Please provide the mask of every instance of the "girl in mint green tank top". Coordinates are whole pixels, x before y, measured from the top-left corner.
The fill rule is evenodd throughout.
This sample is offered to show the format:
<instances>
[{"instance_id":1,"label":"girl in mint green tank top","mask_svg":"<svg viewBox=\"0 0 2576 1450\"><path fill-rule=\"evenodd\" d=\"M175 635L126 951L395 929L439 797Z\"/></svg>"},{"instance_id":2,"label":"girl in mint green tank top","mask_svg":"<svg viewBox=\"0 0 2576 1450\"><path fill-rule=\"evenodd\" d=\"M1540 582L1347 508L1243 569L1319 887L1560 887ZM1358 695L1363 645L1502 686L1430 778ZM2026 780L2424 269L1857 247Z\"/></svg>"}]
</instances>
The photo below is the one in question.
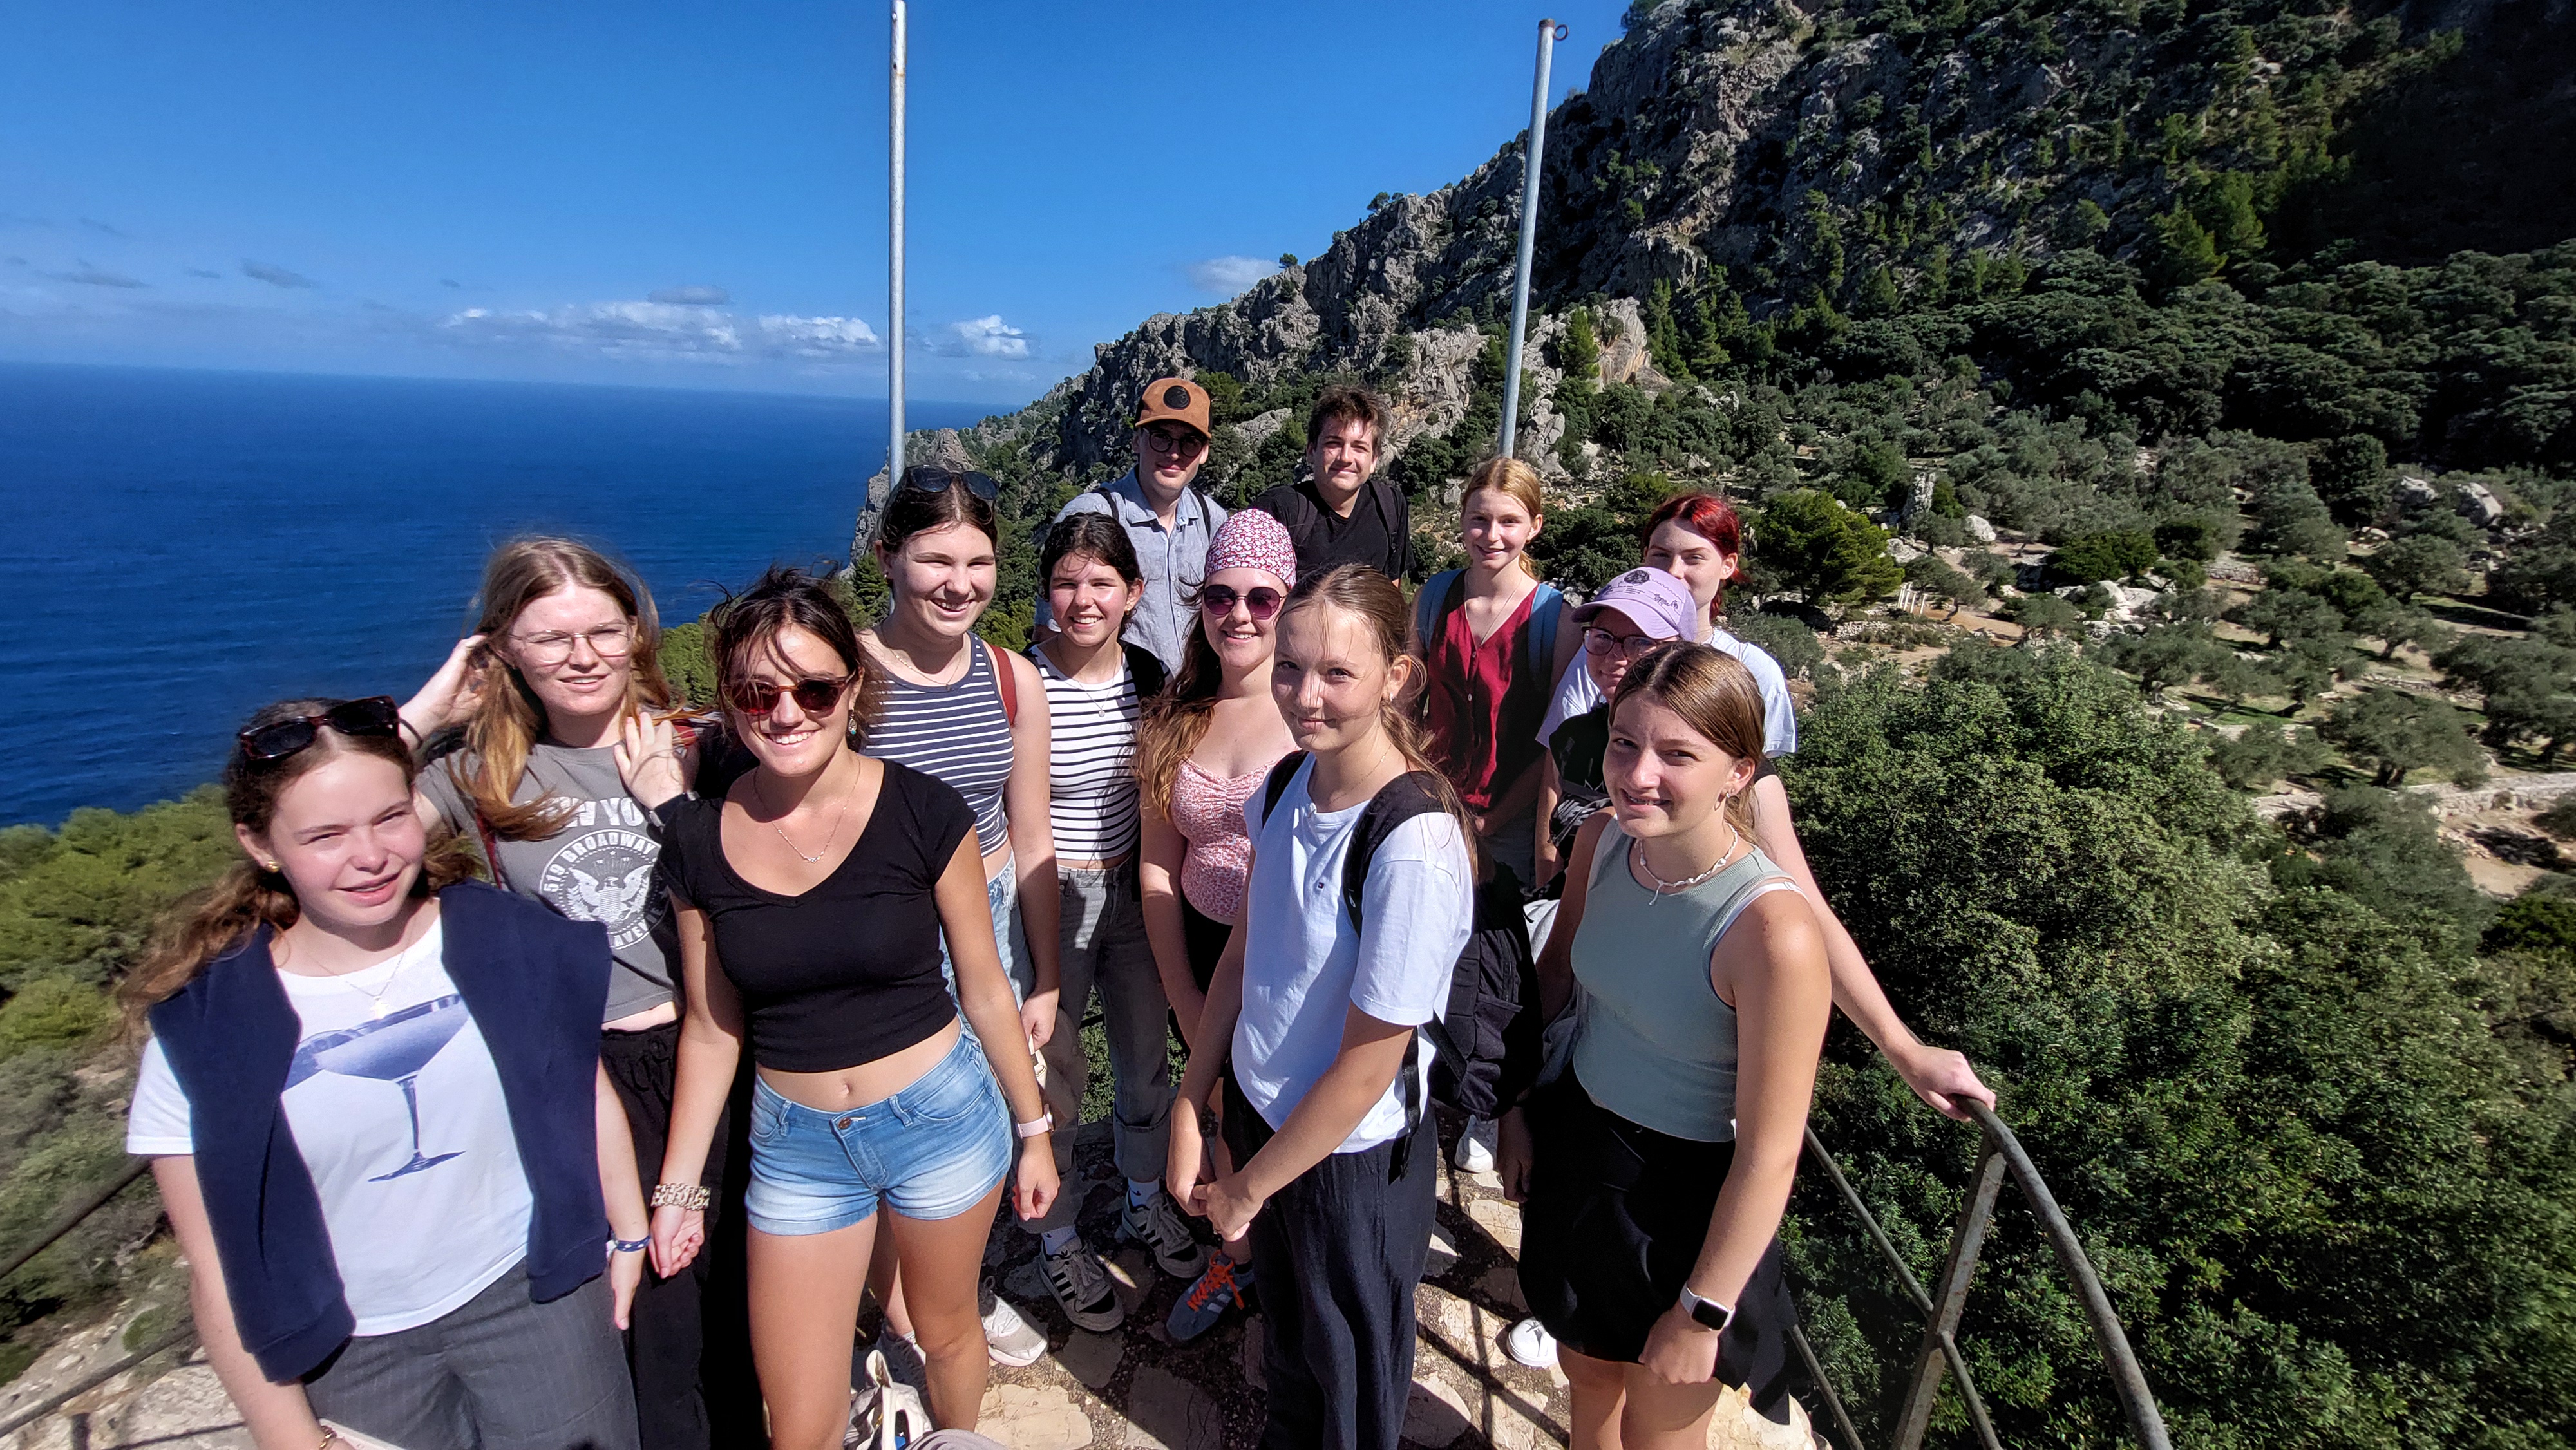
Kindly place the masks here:
<instances>
[{"instance_id":1,"label":"girl in mint green tank top","mask_svg":"<svg viewBox=\"0 0 2576 1450\"><path fill-rule=\"evenodd\" d=\"M1526 1193L1521 1289L1558 1346L1577 1425L1674 1426L1673 1434L1622 1438L1634 1450L1702 1446L1722 1387L1743 1387L1755 1411L1786 1423L1793 1309L1776 1234L1792 1185L1832 994L1822 932L1804 896L1754 844L1749 792L1762 757L1761 691L1741 663L1704 645L1677 642L1635 662L1614 699L1603 774L1616 818L1600 817L1578 838L1569 891L1539 968L1545 997L1561 1002L1575 980L1583 989L1568 1070L1505 1123L1501 1166L1507 1189Z\"/></svg>"}]
</instances>

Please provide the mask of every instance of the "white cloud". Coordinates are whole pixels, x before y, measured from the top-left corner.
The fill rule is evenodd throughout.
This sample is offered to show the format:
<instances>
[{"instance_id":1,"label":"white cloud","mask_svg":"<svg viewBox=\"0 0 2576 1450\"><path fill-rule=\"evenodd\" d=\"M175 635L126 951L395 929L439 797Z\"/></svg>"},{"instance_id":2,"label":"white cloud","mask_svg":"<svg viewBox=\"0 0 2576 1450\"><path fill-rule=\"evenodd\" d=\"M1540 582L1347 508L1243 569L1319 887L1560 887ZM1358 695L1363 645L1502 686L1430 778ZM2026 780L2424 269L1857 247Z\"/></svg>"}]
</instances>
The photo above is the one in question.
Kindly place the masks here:
<instances>
[{"instance_id":1,"label":"white cloud","mask_svg":"<svg viewBox=\"0 0 2576 1450\"><path fill-rule=\"evenodd\" d=\"M1030 340L1024 330L1008 325L996 314L980 318L948 323L943 334L934 334L928 343L929 350L950 355L1016 359L1030 357Z\"/></svg>"},{"instance_id":2,"label":"white cloud","mask_svg":"<svg viewBox=\"0 0 2576 1450\"><path fill-rule=\"evenodd\" d=\"M1189 282L1199 290L1231 298L1280 269L1276 262L1252 257L1227 255L1207 259L1189 264L1184 270Z\"/></svg>"},{"instance_id":3,"label":"white cloud","mask_svg":"<svg viewBox=\"0 0 2576 1450\"><path fill-rule=\"evenodd\" d=\"M647 301L614 301L521 311L471 308L453 314L438 326L441 335L472 345L534 345L619 359L726 363L767 358L845 359L877 351L882 344L861 318L766 315L750 321L711 307Z\"/></svg>"},{"instance_id":4,"label":"white cloud","mask_svg":"<svg viewBox=\"0 0 2576 1450\"><path fill-rule=\"evenodd\" d=\"M720 306L731 302L730 294L724 287L709 285L688 285L660 289L648 294L650 302L667 304Z\"/></svg>"}]
</instances>

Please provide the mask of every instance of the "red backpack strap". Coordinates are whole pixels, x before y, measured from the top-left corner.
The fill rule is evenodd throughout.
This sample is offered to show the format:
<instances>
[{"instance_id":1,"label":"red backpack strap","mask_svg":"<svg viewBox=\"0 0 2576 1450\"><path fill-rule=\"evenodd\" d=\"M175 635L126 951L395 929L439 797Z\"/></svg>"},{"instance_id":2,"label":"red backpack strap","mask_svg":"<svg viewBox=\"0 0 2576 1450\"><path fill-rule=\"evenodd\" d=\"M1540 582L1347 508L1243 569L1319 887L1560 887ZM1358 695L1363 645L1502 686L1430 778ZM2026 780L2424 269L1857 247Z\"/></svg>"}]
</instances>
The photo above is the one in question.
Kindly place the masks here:
<instances>
[{"instance_id":1,"label":"red backpack strap","mask_svg":"<svg viewBox=\"0 0 2576 1450\"><path fill-rule=\"evenodd\" d=\"M997 677L996 686L1007 725L1015 728L1018 706L1015 677L1004 654L989 641L980 641L990 658Z\"/></svg>"},{"instance_id":2,"label":"red backpack strap","mask_svg":"<svg viewBox=\"0 0 2576 1450\"><path fill-rule=\"evenodd\" d=\"M483 813L478 808L473 810L473 819L494 885L505 892L511 890L504 875L495 833Z\"/></svg>"}]
</instances>

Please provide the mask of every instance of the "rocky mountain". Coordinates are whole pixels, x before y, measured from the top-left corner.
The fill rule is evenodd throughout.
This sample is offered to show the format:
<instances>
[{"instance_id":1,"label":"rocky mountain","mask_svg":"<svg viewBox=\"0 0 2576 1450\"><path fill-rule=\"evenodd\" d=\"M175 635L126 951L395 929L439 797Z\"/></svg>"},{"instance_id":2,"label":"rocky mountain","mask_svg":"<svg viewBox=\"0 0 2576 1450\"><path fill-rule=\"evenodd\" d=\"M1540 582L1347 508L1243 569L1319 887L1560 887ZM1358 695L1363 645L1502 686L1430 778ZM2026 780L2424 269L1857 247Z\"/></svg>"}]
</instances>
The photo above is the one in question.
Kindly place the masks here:
<instances>
[{"instance_id":1,"label":"rocky mountain","mask_svg":"<svg viewBox=\"0 0 2576 1450\"><path fill-rule=\"evenodd\" d=\"M2283 0L2037 0L1797 4L1792 0L1643 0L1548 126L1520 451L1561 482L1635 460L1598 430L1591 392L1628 384L1655 398L1677 381L1794 383L1852 377L1825 346L1846 322L1990 302L2040 285L2071 261L2107 263L2151 303L2211 278L2254 300L2280 278L2369 261L2428 262L2448 243L2518 251L2576 236L2576 73L2571 0L2471 0L2334 7ZM1486 345L1507 316L1524 138L1515 138L1469 175L1428 195L1383 195L1324 251L1218 306L1149 318L1029 408L964 434L967 451L999 472L1081 483L1123 467L1133 398L1154 375L1210 375L1223 424L1207 477L1216 487L1268 485L1294 469L1296 411L1321 377L1352 376L1380 386L1395 407L1392 452L1440 439L1437 473L1454 478L1480 449L1460 428L1500 378ZM1599 339L1599 367L1574 407L1561 397L1556 343L1577 307ZM2431 151L2396 116L2442 114L2482 144L2474 158ZM1974 339L1933 337L1931 352L1968 354L1982 380L2016 373ZM2167 432L2174 418L2131 416L2131 433Z\"/></svg>"}]
</instances>

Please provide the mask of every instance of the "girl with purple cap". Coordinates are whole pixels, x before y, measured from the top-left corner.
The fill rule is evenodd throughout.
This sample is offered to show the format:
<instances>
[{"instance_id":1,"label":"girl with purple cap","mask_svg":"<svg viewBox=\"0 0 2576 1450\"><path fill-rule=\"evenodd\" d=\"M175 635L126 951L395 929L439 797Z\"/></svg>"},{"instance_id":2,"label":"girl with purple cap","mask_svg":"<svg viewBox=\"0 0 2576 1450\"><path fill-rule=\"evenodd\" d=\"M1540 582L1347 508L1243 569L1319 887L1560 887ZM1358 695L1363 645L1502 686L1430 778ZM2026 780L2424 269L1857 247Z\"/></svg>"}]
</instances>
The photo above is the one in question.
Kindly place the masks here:
<instances>
[{"instance_id":1,"label":"girl with purple cap","mask_svg":"<svg viewBox=\"0 0 2576 1450\"><path fill-rule=\"evenodd\" d=\"M1143 818L1141 890L1149 940L1185 1046L1194 1048L1212 974L1239 917L1251 858L1243 804L1294 743L1270 692L1276 618L1296 577L1295 549L1286 528L1266 512L1248 510L1229 517L1210 542L1206 578L1195 596L1199 614L1179 675L1145 713L1135 749ZM1248 1240L1229 1241L1173 1308L1166 1327L1183 1342L1207 1331L1252 1286Z\"/></svg>"}]
</instances>

